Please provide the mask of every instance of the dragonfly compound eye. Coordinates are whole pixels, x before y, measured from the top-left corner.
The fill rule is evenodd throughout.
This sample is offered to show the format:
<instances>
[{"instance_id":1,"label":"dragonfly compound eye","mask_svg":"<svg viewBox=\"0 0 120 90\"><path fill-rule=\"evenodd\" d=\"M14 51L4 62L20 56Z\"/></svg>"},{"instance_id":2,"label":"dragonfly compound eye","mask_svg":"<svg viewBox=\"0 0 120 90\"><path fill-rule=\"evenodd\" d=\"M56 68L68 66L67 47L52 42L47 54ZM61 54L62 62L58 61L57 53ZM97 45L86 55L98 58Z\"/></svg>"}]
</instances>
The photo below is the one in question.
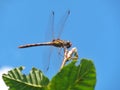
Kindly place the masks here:
<instances>
[{"instance_id":1,"label":"dragonfly compound eye","mask_svg":"<svg viewBox=\"0 0 120 90\"><path fill-rule=\"evenodd\" d=\"M72 46L72 43L68 41L66 44L66 47L69 48Z\"/></svg>"}]
</instances>

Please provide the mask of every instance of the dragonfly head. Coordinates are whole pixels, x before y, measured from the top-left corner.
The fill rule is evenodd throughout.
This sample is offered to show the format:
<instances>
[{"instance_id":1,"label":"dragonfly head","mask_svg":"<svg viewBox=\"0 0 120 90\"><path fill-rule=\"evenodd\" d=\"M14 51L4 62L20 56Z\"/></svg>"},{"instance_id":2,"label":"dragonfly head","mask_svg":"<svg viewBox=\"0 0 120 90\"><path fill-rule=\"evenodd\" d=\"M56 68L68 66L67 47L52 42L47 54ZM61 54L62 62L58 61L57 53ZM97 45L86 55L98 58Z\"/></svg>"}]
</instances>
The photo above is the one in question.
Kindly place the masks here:
<instances>
[{"instance_id":1,"label":"dragonfly head","mask_svg":"<svg viewBox=\"0 0 120 90\"><path fill-rule=\"evenodd\" d=\"M66 46L68 48L69 48L73 45L72 44L70 41L66 41L65 47Z\"/></svg>"}]
</instances>

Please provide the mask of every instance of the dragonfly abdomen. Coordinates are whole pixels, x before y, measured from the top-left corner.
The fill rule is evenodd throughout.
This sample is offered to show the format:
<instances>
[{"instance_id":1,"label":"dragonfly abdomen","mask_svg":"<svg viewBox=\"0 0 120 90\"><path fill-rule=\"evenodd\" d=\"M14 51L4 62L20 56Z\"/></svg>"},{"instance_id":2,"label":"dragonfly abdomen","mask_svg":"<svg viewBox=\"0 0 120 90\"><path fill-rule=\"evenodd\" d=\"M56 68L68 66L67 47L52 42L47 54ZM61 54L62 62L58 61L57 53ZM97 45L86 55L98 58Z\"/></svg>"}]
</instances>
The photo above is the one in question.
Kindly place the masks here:
<instances>
[{"instance_id":1,"label":"dragonfly abdomen","mask_svg":"<svg viewBox=\"0 0 120 90\"><path fill-rule=\"evenodd\" d=\"M42 43L30 44L22 45L18 47L20 48L25 48L37 46L49 46L54 45L50 42L46 42L48 43Z\"/></svg>"}]
</instances>

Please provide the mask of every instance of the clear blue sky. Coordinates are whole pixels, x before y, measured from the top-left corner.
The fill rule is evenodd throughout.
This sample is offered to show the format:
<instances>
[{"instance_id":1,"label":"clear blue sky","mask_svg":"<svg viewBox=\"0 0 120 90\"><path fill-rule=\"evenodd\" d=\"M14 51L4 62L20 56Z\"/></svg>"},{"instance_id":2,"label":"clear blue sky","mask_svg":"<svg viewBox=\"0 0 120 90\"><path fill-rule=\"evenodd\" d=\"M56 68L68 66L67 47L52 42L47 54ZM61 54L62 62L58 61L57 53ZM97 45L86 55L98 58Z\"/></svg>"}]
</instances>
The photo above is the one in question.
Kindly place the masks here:
<instances>
[{"instance_id":1,"label":"clear blue sky","mask_svg":"<svg viewBox=\"0 0 120 90\"><path fill-rule=\"evenodd\" d=\"M43 42L46 30L50 28L48 23L50 18L50 12L53 10L55 13L55 26L57 26L59 21L68 9L72 12L71 13L64 28L64 31L61 37L62 38L66 40L70 40L73 44L73 47L77 47L80 58L86 58L91 59L93 60L96 67L97 75L97 80L96 89L94 90L120 90L120 84L119 86L120 76L120 55L119 57L120 50L119 45L120 47L120 40L119 42L120 36L120 1L118 0L62 0L0 0L0 67L7 66L16 67L21 66L26 66L26 70L27 74L29 70L34 66L38 68L43 70L43 62L46 63L46 60L43 59L43 55L46 57L46 55L42 53L45 51L45 47L40 47L25 49L18 49L17 47L22 44L39 42ZM60 63L54 59L52 59L49 71L45 74L50 78L54 76L58 69L59 69Z\"/></svg>"}]
</instances>

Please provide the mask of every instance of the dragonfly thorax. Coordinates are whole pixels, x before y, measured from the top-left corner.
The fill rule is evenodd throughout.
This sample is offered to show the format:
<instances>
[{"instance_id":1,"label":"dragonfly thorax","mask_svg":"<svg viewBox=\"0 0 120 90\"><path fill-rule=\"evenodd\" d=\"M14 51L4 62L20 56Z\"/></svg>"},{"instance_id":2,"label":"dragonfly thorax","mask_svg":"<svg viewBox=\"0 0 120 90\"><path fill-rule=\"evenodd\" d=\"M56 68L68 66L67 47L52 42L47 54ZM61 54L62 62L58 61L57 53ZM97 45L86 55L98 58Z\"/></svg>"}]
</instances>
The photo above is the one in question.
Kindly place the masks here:
<instances>
[{"instance_id":1,"label":"dragonfly thorax","mask_svg":"<svg viewBox=\"0 0 120 90\"><path fill-rule=\"evenodd\" d=\"M52 41L53 45L53 46L58 47L63 47L61 48L67 47L65 48L70 48L72 45L70 41L66 41L58 39L55 39Z\"/></svg>"}]
</instances>

